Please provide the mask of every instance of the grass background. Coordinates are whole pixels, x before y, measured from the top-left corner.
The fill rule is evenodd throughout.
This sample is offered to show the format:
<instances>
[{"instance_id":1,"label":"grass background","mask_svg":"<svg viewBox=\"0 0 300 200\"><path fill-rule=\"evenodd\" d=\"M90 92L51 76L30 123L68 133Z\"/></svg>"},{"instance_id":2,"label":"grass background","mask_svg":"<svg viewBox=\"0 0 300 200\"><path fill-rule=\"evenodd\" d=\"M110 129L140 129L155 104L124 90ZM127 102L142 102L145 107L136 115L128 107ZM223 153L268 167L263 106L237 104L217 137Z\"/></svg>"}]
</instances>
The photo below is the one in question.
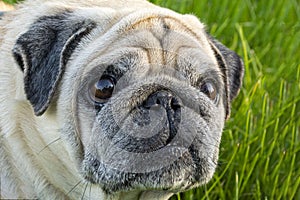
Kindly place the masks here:
<instances>
[{"instance_id":1,"label":"grass background","mask_svg":"<svg viewBox=\"0 0 300 200\"><path fill-rule=\"evenodd\" d=\"M231 118L227 123L223 135L220 153L219 166L211 182L205 186L173 196L171 200L219 199L300 199L300 5L299 0L186 0L150 0L156 4L170 8L181 13L192 13L199 17L207 26L207 30L224 44L234 50L243 58L245 65L245 76L240 94L237 99L233 102ZM8 0L4 2L14 3Z\"/></svg>"}]
</instances>

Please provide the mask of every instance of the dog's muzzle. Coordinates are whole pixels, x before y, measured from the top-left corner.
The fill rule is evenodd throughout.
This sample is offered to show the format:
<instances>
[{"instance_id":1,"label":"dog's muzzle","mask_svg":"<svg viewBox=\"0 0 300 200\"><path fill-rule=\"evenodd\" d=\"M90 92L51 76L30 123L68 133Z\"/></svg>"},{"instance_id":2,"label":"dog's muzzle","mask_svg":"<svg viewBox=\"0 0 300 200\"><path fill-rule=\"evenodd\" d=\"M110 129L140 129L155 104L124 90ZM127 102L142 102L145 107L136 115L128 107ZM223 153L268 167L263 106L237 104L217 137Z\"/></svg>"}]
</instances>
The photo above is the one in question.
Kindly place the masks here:
<instances>
[{"instance_id":1,"label":"dog's muzzle","mask_svg":"<svg viewBox=\"0 0 300 200\"><path fill-rule=\"evenodd\" d=\"M149 129L147 134L147 130L134 137L129 137L128 142L124 143L124 140L122 149L126 149L128 151L139 153L145 153L154 151L162 148L172 141L172 139L176 136L180 122L181 116L181 107L180 103L178 99L175 95L170 92L162 90L149 95L147 99L133 111L133 123L134 123L141 127L148 126L154 121L152 120L158 120L164 124L158 131L153 132Z\"/></svg>"}]
</instances>

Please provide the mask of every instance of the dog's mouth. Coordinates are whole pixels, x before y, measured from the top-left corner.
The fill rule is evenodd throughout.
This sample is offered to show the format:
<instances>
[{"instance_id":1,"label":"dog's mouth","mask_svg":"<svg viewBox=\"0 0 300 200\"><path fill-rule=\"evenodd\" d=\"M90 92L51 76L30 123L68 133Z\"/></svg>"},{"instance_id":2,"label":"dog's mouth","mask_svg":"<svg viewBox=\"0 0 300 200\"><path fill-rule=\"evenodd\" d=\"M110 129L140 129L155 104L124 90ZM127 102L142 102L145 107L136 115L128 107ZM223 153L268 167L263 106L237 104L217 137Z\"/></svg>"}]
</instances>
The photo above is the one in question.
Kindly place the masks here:
<instances>
[{"instance_id":1,"label":"dog's mouth","mask_svg":"<svg viewBox=\"0 0 300 200\"><path fill-rule=\"evenodd\" d=\"M86 149L84 159L82 163L82 171L84 178L92 183L99 184L102 188L108 192L112 192L128 190L166 190L176 192L186 190L198 185L206 183L211 177L214 171L218 154L219 135L222 130L213 130L205 118L213 114L209 112L204 117L202 112L193 110L183 102L180 97L168 90L158 90L148 95L148 98L125 112L121 112L108 105L103 108L97 117L98 121L95 126L92 132L97 133L97 137L91 137L91 143ZM122 116L121 113L128 113ZM109 121L109 124L102 121ZM201 107L197 105L193 107ZM216 131L217 135L213 135Z\"/></svg>"},{"instance_id":2,"label":"dog's mouth","mask_svg":"<svg viewBox=\"0 0 300 200\"><path fill-rule=\"evenodd\" d=\"M210 180L214 172L215 166L209 165L208 166L209 158L199 158L199 152L196 145L191 145L186 152L174 162L170 162L168 166L165 166L155 171L135 173L121 170L107 165L103 162L99 161L99 159L90 154L87 154L83 164L84 178L88 181L94 184L98 184L105 192L112 193L121 191L140 190L159 190L168 191L174 193L185 191L206 183Z\"/></svg>"}]
</instances>

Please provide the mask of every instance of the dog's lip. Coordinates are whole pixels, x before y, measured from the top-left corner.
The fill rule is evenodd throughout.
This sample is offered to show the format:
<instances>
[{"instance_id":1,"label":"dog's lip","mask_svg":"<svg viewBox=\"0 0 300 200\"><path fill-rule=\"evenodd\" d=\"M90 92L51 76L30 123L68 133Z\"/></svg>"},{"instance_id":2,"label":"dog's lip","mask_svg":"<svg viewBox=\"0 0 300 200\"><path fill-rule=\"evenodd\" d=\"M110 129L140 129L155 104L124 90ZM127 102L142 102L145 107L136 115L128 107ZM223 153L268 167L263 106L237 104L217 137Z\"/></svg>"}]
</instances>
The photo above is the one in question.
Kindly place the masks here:
<instances>
[{"instance_id":1,"label":"dog's lip","mask_svg":"<svg viewBox=\"0 0 300 200\"><path fill-rule=\"evenodd\" d=\"M199 186L206 183L210 180L214 170L210 171L203 170L202 168L207 164L203 163L200 167L192 163L188 164L183 160L178 161L178 163L174 163L170 166L165 167L158 170L145 173L141 173L123 172L113 168L109 168L104 164L99 161L92 154L85 156L84 164L82 166L82 174L85 179L93 184L97 184L108 191L113 192L124 190L150 190L160 190L172 192L182 192ZM156 181L153 180L154 177L157 177ZM185 156L181 157L184 158ZM188 170L189 172L185 171Z\"/></svg>"}]
</instances>

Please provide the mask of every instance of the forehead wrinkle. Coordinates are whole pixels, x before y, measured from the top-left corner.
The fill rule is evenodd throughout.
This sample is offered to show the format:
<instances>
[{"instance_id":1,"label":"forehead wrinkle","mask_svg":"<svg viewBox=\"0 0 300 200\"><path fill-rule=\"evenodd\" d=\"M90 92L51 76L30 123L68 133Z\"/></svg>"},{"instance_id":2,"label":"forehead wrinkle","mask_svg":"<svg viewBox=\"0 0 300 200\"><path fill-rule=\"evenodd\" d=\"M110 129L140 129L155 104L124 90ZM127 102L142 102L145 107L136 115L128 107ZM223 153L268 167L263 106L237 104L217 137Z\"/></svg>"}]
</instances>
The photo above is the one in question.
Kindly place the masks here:
<instances>
[{"instance_id":1,"label":"forehead wrinkle","mask_svg":"<svg viewBox=\"0 0 300 200\"><path fill-rule=\"evenodd\" d=\"M116 49L125 48L123 49L132 48L138 48L144 52L148 59L143 59L143 64L147 63L152 65L159 64L160 67L167 66L175 68L178 63L177 58L182 57L180 54L180 48L196 48L195 46L202 49L200 43L194 44L196 42L201 42L195 38L195 35L188 31L187 32L188 28L183 25L180 21L170 17L161 17L155 16L140 20L140 21L135 24L133 24L134 30L129 28L125 31L130 31L121 37L113 41L109 46L104 49L99 49L99 53L101 57L106 54ZM175 26L178 22L180 26L184 26L187 30L177 32ZM177 38L170 37L174 34L169 34L168 35L169 31L175 31L175 35L179 36L183 35L185 37L175 37ZM145 29L142 25L147 25L147 23L151 25L150 27ZM152 20L159 20L160 23L155 24ZM171 24L171 20L176 22ZM164 21L168 18L169 22ZM161 68L157 67L158 71ZM146 32L149 35L145 35ZM190 69L196 71L195 69ZM187 46L187 42L189 43Z\"/></svg>"},{"instance_id":2,"label":"forehead wrinkle","mask_svg":"<svg viewBox=\"0 0 300 200\"><path fill-rule=\"evenodd\" d=\"M202 37L203 36L200 32L199 34L196 32L186 23L188 19L183 18L186 15L180 15L172 13L166 14L165 10L161 11L145 10L144 12L140 11L132 13L125 14L122 18L120 18L118 22L114 23L114 25L105 30L100 30L93 32L93 37L98 38L94 42L100 43L101 48L97 48L98 45L92 45L95 46L91 49L95 52L96 50L102 53L108 50L109 46L116 42L121 34L125 34L125 33L144 27L141 25L148 25L146 28L149 28L149 23L150 21L150 25L153 25L153 19L163 19L165 24L172 30L187 34L194 38L197 42L204 46L206 45ZM90 60L92 60L96 54L90 54ZM109 40L102 40L101 41L102 37L109 38ZM141 18L136 18L140 15L144 17Z\"/></svg>"},{"instance_id":3,"label":"forehead wrinkle","mask_svg":"<svg viewBox=\"0 0 300 200\"><path fill-rule=\"evenodd\" d=\"M165 25L171 30L178 30L188 33L192 36L197 39L198 43L202 41L199 35L184 23L184 20L176 19L178 18L170 16L164 15L155 15L157 16L152 16L145 18L140 19L130 26L127 27L126 32L129 32L130 30L137 29L142 25L148 23L154 23L150 21L154 19L158 19L162 21L164 25ZM176 26L180 25L182 29L180 29Z\"/></svg>"},{"instance_id":4,"label":"forehead wrinkle","mask_svg":"<svg viewBox=\"0 0 300 200\"><path fill-rule=\"evenodd\" d=\"M130 32L118 39L114 41L111 45L106 51L113 51L116 49L125 48L123 49L128 49L132 48L141 50L146 54L148 59L147 60L143 60L144 64L146 62L149 64L162 63L163 57L162 51L163 47L162 48L162 43L152 30L145 29L141 29L134 32Z\"/></svg>"},{"instance_id":5,"label":"forehead wrinkle","mask_svg":"<svg viewBox=\"0 0 300 200\"><path fill-rule=\"evenodd\" d=\"M187 41L194 43L197 43L197 46L204 46L207 44L203 44L203 37L201 40L201 37L186 25L184 20L181 20L171 16L157 15L159 16L153 16L141 19L142 20L137 21L126 29L125 32L129 32L135 30L148 30L156 40L158 43L156 48L143 48L146 50L150 51L154 49L156 50L156 55L159 54L161 59L160 64L167 65L168 60L166 56L167 56L170 49L177 48L178 44ZM172 31L177 34L174 36L184 36L182 37L175 37L175 40L173 37L170 39L169 35L173 36ZM150 63L154 63L151 58L151 53L148 53ZM173 50L170 52L174 52L177 54L178 50ZM191 44L191 46L195 46L195 44ZM149 37L144 39L149 40ZM171 60L174 60L172 55Z\"/></svg>"}]
</instances>

